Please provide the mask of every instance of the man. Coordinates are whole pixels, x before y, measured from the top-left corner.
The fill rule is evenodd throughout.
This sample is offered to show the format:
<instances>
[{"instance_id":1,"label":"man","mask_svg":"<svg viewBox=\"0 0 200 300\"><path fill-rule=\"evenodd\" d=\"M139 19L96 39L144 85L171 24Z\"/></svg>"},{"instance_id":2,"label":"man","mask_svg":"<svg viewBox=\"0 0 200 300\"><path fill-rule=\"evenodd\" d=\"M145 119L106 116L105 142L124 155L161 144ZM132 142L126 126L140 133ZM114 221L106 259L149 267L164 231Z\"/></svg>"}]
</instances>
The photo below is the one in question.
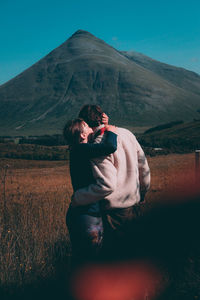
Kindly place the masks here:
<instances>
[{"instance_id":1,"label":"man","mask_svg":"<svg viewBox=\"0 0 200 300\"><path fill-rule=\"evenodd\" d=\"M132 223L137 214L137 205L139 202L144 200L145 195L149 188L150 184L150 170L146 158L142 149L135 137L129 130L122 128L117 128L117 132L118 137L117 144L117 151L114 153L106 157L91 160L93 170L93 174L96 182L76 191L73 196L72 202L74 206L82 206L102 200L101 202L104 219L105 239L106 250L112 249L121 243L131 242L132 238L130 235L132 231ZM80 110L79 117L83 118L94 131L94 142L98 143L103 141L104 137L103 131L104 126L101 122L103 112L99 106L95 105L86 105Z\"/></svg>"}]
</instances>

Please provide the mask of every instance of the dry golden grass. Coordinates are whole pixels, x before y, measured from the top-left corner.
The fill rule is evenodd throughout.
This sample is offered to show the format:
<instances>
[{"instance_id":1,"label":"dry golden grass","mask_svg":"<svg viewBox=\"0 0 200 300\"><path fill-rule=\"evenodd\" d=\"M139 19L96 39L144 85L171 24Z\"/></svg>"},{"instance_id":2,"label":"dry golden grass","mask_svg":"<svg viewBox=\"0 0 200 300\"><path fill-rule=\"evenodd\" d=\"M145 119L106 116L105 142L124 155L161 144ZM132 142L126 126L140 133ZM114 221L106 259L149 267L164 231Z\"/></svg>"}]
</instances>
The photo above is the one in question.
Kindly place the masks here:
<instances>
[{"instance_id":1,"label":"dry golden grass","mask_svg":"<svg viewBox=\"0 0 200 300\"><path fill-rule=\"evenodd\" d=\"M1 285L15 283L19 285L27 283L40 277L50 276L54 271L54 264L56 260L69 254L70 247L65 222L65 216L72 190L70 179L68 175L68 166L66 163L54 162L45 162L14 160L2 160L0 165L1 169L0 177L1 199L0 205L3 213L1 217L1 245L0 249L1 281Z\"/></svg>"},{"instance_id":2,"label":"dry golden grass","mask_svg":"<svg viewBox=\"0 0 200 300\"><path fill-rule=\"evenodd\" d=\"M172 154L164 156L160 156L152 157L148 158L149 163L151 171L151 188L148 194L147 199L149 202L154 201L162 201L162 197L168 197L170 201L171 196L175 195L180 198L188 193L191 195L195 186L195 156L194 152L189 154Z\"/></svg>"},{"instance_id":3,"label":"dry golden grass","mask_svg":"<svg viewBox=\"0 0 200 300\"><path fill-rule=\"evenodd\" d=\"M55 269L55 262L68 256L70 252L70 246L65 221L66 210L67 210L72 192L72 188L69 173L69 163L64 161L58 162L15 160L2 159L0 162L0 206L2 213L0 223L1 227L0 238L0 258L1 272L0 277L1 285L9 285L16 282L19 286L33 281L39 278L44 278L54 273ZM195 165L194 154L177 155L173 154L171 155L148 158L151 169L152 179L152 185L147 197L147 203L162 201L163 196L170 191L182 192L184 180L189 185L194 183Z\"/></svg>"}]
</instances>

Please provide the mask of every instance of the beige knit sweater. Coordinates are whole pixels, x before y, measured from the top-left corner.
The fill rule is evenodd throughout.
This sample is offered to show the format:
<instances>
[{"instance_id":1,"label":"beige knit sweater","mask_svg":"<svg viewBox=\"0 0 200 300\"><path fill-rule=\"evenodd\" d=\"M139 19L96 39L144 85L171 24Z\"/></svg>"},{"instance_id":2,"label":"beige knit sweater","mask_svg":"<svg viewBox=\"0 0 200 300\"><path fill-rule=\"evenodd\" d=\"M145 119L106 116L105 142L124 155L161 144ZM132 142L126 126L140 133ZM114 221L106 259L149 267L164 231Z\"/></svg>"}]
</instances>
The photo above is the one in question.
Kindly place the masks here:
<instances>
[{"instance_id":1,"label":"beige knit sweater","mask_svg":"<svg viewBox=\"0 0 200 300\"><path fill-rule=\"evenodd\" d=\"M96 183L84 188L77 190L74 195L73 202L74 206L80 206L89 204L104 199L105 207L106 209L113 208L124 208L132 206L140 201L140 194L144 195L150 186L150 170L146 158L142 149L135 137L129 130L122 128L117 128L117 148L116 152L106 157L101 157L97 159L93 159L91 162L93 170L93 174L96 180ZM102 136L97 137L97 141L102 140Z\"/></svg>"}]
</instances>

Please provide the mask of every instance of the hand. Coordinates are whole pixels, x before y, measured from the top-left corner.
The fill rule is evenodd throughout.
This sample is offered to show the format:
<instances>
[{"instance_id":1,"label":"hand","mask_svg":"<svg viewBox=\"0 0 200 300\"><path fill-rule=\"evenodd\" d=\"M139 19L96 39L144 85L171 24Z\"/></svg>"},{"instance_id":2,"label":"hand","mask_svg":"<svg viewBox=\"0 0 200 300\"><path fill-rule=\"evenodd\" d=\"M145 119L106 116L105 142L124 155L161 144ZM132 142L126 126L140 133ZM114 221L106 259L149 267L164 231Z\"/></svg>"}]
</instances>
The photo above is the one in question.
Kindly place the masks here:
<instances>
[{"instance_id":1,"label":"hand","mask_svg":"<svg viewBox=\"0 0 200 300\"><path fill-rule=\"evenodd\" d=\"M108 124L109 118L104 112L102 115L102 123L106 125Z\"/></svg>"}]
</instances>

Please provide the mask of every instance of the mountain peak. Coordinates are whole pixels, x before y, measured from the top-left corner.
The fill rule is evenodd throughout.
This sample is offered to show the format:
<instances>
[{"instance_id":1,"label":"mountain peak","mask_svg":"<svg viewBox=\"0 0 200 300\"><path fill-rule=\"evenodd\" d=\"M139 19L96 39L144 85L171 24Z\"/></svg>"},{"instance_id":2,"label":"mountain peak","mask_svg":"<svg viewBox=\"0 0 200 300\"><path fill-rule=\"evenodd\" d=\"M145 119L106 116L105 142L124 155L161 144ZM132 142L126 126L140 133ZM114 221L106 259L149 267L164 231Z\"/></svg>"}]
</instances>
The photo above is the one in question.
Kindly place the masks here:
<instances>
[{"instance_id":1,"label":"mountain peak","mask_svg":"<svg viewBox=\"0 0 200 300\"><path fill-rule=\"evenodd\" d=\"M90 33L90 32L80 29L78 30L71 36L74 37L79 35L80 37L80 35L83 36L88 36L93 37L95 36Z\"/></svg>"}]
</instances>

